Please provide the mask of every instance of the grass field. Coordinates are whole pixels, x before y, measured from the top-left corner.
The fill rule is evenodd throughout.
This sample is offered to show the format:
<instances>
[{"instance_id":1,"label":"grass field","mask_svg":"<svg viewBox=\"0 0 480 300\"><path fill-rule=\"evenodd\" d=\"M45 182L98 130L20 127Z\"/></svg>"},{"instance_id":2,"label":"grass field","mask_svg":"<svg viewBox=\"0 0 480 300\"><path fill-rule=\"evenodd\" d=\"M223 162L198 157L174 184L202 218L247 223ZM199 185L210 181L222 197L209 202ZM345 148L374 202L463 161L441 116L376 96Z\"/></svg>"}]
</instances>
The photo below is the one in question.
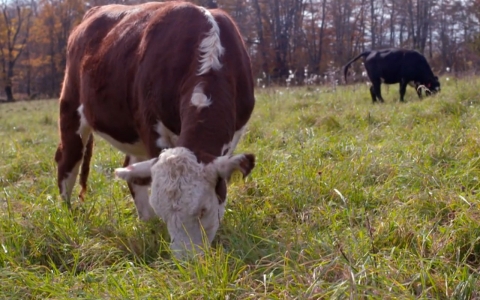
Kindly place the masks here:
<instances>
[{"instance_id":1,"label":"grass field","mask_svg":"<svg viewBox=\"0 0 480 300\"><path fill-rule=\"evenodd\" d=\"M0 299L366 299L480 299L480 79L448 80L442 77L442 93L420 101L412 88L407 89L406 103L398 103L398 85L384 89L386 104L372 105L367 86L338 87L334 92L330 87L258 89L257 102L249 127L236 152L251 152L257 155L257 166L245 181L237 180L230 185L227 212L211 248L203 257L188 261L176 261L169 255L167 227L159 220L143 223L137 219L134 206L124 182L113 178L113 170L123 162L123 156L100 139L96 139L88 193L85 202L74 201L72 212L66 210L59 198L56 186L56 168L53 158L58 140L57 123L57 102L52 100L0 104Z\"/></svg>"}]
</instances>

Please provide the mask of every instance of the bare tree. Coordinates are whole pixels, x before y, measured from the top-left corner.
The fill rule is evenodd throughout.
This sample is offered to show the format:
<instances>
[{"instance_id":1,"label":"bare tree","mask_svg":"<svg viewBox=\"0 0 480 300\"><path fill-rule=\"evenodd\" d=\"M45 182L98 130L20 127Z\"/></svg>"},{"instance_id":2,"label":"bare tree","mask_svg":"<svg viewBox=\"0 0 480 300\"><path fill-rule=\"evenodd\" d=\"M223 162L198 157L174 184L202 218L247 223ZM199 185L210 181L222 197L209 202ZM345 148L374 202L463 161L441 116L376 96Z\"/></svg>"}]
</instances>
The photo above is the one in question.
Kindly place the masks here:
<instances>
[{"instance_id":1,"label":"bare tree","mask_svg":"<svg viewBox=\"0 0 480 300\"><path fill-rule=\"evenodd\" d=\"M323 0L317 1L313 0L309 0L306 12L308 16L306 19L307 21L304 26L304 30L303 35L305 42L304 42L308 59L309 71L318 74L320 73L321 63L323 56L325 34L327 7L327 0Z\"/></svg>"},{"instance_id":2,"label":"bare tree","mask_svg":"<svg viewBox=\"0 0 480 300\"><path fill-rule=\"evenodd\" d=\"M377 20L376 22L375 6L375 2L374 0L370 0L370 25L371 37L371 41L372 49L376 48L376 26Z\"/></svg>"},{"instance_id":3,"label":"bare tree","mask_svg":"<svg viewBox=\"0 0 480 300\"><path fill-rule=\"evenodd\" d=\"M8 2L3 2L2 5L3 30L2 34L6 35L0 40L0 60L2 68L2 80L4 85L4 89L7 97L7 101L14 101L12 84L12 80L14 75L14 68L17 61L27 44L31 22L31 17L32 13L28 5L22 4L18 2L11 4Z\"/></svg>"},{"instance_id":4,"label":"bare tree","mask_svg":"<svg viewBox=\"0 0 480 300\"><path fill-rule=\"evenodd\" d=\"M269 62L267 50L268 46L266 41L264 37L264 28L263 30L264 25L262 16L263 14L258 0L253 0L252 2L254 10L256 15L256 23L255 21L256 29L256 43L258 46L261 58L261 69L265 74L269 74Z\"/></svg>"}]
</instances>

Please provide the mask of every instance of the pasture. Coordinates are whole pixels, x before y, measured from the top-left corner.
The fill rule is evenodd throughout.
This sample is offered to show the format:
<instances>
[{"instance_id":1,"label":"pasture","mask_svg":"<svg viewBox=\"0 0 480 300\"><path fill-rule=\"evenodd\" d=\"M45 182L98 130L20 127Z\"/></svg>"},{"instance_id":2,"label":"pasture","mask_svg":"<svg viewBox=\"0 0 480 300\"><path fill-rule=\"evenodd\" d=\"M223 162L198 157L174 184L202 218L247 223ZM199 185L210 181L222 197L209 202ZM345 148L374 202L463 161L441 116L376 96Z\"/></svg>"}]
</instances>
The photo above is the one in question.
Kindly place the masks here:
<instances>
[{"instance_id":1,"label":"pasture","mask_svg":"<svg viewBox=\"0 0 480 300\"><path fill-rule=\"evenodd\" d=\"M61 203L56 184L56 166L53 159L58 140L56 100L0 104L0 298L19 299L393 299L479 299L480 293L480 78L457 80L443 77L441 94L419 101L413 89L407 88L406 103L399 103L398 84L383 90L386 104L372 105L367 86L314 87L257 89L257 103L246 133L236 151L256 153L257 165L246 181L236 178L229 186L227 211L211 249L202 257L188 261L177 261L169 255L166 226L160 221L142 222L137 219L134 205L125 182L113 179L113 170L123 162L123 156L98 137L95 141L88 192L84 203L75 199L71 213Z\"/></svg>"}]
</instances>

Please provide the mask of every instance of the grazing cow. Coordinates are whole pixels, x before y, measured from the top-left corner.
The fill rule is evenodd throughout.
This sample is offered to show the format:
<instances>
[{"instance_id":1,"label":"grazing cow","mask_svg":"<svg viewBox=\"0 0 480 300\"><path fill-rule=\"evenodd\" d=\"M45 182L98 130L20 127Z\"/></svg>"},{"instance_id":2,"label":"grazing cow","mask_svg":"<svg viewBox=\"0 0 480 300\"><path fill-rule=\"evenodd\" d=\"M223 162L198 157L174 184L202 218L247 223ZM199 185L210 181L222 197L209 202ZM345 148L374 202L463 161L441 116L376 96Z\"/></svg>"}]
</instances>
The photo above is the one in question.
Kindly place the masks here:
<instances>
[{"instance_id":1,"label":"grazing cow","mask_svg":"<svg viewBox=\"0 0 480 300\"><path fill-rule=\"evenodd\" d=\"M422 98L421 89L426 87L426 95L440 91L440 84L437 76L434 75L425 57L417 51L392 48L388 49L367 51L362 53L351 60L344 66L344 73L345 81L347 81L347 72L350 65L361 57L364 57L364 63L367 74L372 84L370 91L373 102L376 102L377 98L382 102L385 102L381 95L381 83L389 84L400 83L400 101L403 102L407 84L415 87L419 98Z\"/></svg>"},{"instance_id":2,"label":"grazing cow","mask_svg":"<svg viewBox=\"0 0 480 300\"><path fill-rule=\"evenodd\" d=\"M69 38L66 71L60 99L60 142L55 157L58 167L58 184L61 195L68 205L76 178L80 169L81 199L85 193L93 142L93 132L127 155L123 167L116 170L116 176L127 180L140 219L147 220L157 215L165 221L171 238L171 247L180 258L192 248L199 250L204 241L213 239L225 210L226 196L226 182L234 171L238 170L246 177L254 167L254 154L232 155L254 108L254 85L249 57L240 33L231 18L221 10L210 10L184 2L153 2L134 6L110 5L92 8L85 15L80 25L74 29ZM152 188L149 197L148 190L150 183Z\"/></svg>"}]
</instances>

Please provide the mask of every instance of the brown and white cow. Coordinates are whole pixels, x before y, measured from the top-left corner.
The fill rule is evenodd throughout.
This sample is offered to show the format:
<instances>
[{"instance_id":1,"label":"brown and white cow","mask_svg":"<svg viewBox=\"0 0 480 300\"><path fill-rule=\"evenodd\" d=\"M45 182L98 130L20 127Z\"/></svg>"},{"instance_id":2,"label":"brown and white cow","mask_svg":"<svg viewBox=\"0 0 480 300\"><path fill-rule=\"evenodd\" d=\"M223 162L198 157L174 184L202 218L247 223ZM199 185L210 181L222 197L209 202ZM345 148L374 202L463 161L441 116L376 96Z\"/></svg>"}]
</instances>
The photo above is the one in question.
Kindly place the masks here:
<instances>
[{"instance_id":1,"label":"brown and white cow","mask_svg":"<svg viewBox=\"0 0 480 300\"><path fill-rule=\"evenodd\" d=\"M166 222L171 239L171 247L180 258L186 253L185 249L199 248L206 237L210 243L214 237L225 209L226 195L226 182L234 171L239 170L246 177L254 167L254 156L250 154L232 155L254 108L254 87L249 57L238 29L230 17L221 10L210 10L184 2L164 2L130 6L110 5L92 8L85 15L80 25L74 29L69 38L66 71L60 99L60 142L55 157L58 167L58 184L61 195L69 206L73 187L80 168L81 198L85 193L93 142L93 132L127 155L123 168L116 169L116 175L127 181L140 218L147 220L157 215ZM150 182L152 189L149 197L148 189Z\"/></svg>"}]
</instances>

